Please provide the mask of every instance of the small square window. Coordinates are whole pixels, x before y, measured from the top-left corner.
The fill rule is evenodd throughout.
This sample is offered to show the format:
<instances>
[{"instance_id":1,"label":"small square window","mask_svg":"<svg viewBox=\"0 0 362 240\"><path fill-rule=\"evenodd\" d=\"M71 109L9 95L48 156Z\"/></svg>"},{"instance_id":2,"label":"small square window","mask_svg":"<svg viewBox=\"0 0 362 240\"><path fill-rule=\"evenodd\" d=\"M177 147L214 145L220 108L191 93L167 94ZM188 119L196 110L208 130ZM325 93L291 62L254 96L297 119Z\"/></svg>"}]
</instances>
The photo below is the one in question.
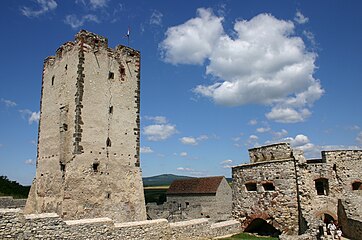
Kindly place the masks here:
<instances>
[{"instance_id":1,"label":"small square window","mask_svg":"<svg viewBox=\"0 0 362 240\"><path fill-rule=\"evenodd\" d=\"M114 73L113 72L109 72L108 79L114 79Z\"/></svg>"}]
</instances>

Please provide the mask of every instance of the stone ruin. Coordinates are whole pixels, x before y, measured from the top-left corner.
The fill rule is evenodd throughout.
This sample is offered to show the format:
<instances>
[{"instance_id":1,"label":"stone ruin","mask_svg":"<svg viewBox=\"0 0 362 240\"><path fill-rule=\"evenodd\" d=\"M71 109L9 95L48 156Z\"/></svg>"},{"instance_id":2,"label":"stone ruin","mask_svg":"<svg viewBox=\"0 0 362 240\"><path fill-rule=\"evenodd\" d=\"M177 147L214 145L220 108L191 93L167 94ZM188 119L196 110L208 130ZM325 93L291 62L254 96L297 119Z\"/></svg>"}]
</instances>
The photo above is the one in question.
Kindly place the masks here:
<instances>
[{"instance_id":1,"label":"stone ruin","mask_svg":"<svg viewBox=\"0 0 362 240\"><path fill-rule=\"evenodd\" d=\"M323 151L321 159L306 160L301 151L293 150L288 143L281 143L255 148L249 150L250 163L232 167L233 187L233 216L241 222L241 226L244 231L264 234L294 236L290 239L297 239L296 235L305 236L309 239L323 238L326 232L325 223L334 220L338 220L345 234L353 238L357 232L362 233L362 215L358 215L356 210L350 211L351 207L343 203L349 202L351 203L361 201L362 189L362 150L349 150ZM353 219L353 232L348 226ZM354 209L359 208L360 213L361 207L352 204Z\"/></svg>"},{"instance_id":2,"label":"stone ruin","mask_svg":"<svg viewBox=\"0 0 362 240\"><path fill-rule=\"evenodd\" d=\"M140 147L140 53L128 47L118 46L114 49L108 48L107 39L82 29L76 36L74 42L67 42L58 49L55 56L49 57L44 62L42 82L41 109L39 126L36 176L33 182L24 210L12 207L20 206L24 203L8 198L0 198L0 239L123 239L167 240L202 239L211 239L215 237L238 233L241 225L236 219L212 224L206 217L174 223L169 223L166 219L146 220L146 211L141 174L139 153Z\"/></svg>"}]
</instances>

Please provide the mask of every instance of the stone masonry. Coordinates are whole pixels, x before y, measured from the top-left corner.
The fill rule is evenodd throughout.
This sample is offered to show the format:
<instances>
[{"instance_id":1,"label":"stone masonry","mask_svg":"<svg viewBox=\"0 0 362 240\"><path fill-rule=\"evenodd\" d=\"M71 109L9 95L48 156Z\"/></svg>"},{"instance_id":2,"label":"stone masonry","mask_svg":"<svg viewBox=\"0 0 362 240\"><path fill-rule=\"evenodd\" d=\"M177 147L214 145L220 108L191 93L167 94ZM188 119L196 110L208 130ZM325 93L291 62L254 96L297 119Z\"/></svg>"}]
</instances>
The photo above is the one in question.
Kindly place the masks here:
<instances>
[{"instance_id":1,"label":"stone masonry","mask_svg":"<svg viewBox=\"0 0 362 240\"><path fill-rule=\"evenodd\" d=\"M139 153L140 121L140 52L125 46L118 46L114 49L108 48L108 40L101 36L82 30L75 37L75 41L65 43L56 51L56 55L45 59L42 80L41 109L39 126L36 176L33 182L25 209L25 213L38 213L55 212L64 219L73 219L103 217L109 217L119 222L146 220L146 213L141 174Z\"/></svg>"},{"instance_id":2,"label":"stone masonry","mask_svg":"<svg viewBox=\"0 0 362 240\"><path fill-rule=\"evenodd\" d=\"M258 224L264 223L280 233L284 235L310 235L309 239L313 239L324 234L323 229L328 221L338 219L337 208L339 199L356 199L361 193L362 187L362 150L351 150L323 151L321 159L306 160L301 151L291 149L288 143L279 143L249 150L249 154L251 163L233 167L232 171L233 183L233 216L241 222L242 229L247 231L256 229ZM362 216L355 216L354 221L358 221L362 224ZM353 217L353 213L349 213L349 218Z\"/></svg>"}]
</instances>

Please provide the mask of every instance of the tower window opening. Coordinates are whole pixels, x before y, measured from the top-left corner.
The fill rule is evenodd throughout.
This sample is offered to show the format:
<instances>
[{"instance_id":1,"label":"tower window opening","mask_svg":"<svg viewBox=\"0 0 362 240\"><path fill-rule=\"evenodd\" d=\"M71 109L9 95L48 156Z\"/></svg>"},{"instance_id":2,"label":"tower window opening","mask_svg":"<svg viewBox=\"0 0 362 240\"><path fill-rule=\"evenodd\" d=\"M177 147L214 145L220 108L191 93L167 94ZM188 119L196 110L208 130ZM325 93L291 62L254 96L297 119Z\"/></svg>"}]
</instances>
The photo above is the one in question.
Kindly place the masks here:
<instances>
[{"instance_id":1,"label":"tower window opening","mask_svg":"<svg viewBox=\"0 0 362 240\"><path fill-rule=\"evenodd\" d=\"M53 86L54 85L54 81L55 77L54 75L52 76L51 85Z\"/></svg>"},{"instance_id":2,"label":"tower window opening","mask_svg":"<svg viewBox=\"0 0 362 240\"><path fill-rule=\"evenodd\" d=\"M356 181L352 183L352 190L362 190L362 182L358 181Z\"/></svg>"},{"instance_id":3,"label":"tower window opening","mask_svg":"<svg viewBox=\"0 0 362 240\"><path fill-rule=\"evenodd\" d=\"M66 71L68 66L68 65L66 63L65 68Z\"/></svg>"},{"instance_id":4,"label":"tower window opening","mask_svg":"<svg viewBox=\"0 0 362 240\"><path fill-rule=\"evenodd\" d=\"M111 147L111 141L109 137L108 137L106 141L106 145L107 147Z\"/></svg>"},{"instance_id":5,"label":"tower window opening","mask_svg":"<svg viewBox=\"0 0 362 240\"><path fill-rule=\"evenodd\" d=\"M109 199L110 199L111 195L112 194L108 192L106 195L106 198Z\"/></svg>"},{"instance_id":6,"label":"tower window opening","mask_svg":"<svg viewBox=\"0 0 362 240\"><path fill-rule=\"evenodd\" d=\"M63 172L65 172L66 168L66 165L64 163L60 163L60 170Z\"/></svg>"},{"instance_id":7,"label":"tower window opening","mask_svg":"<svg viewBox=\"0 0 362 240\"><path fill-rule=\"evenodd\" d=\"M257 191L257 186L255 182L247 182L249 183L245 183L245 188L246 186L247 191Z\"/></svg>"},{"instance_id":8,"label":"tower window opening","mask_svg":"<svg viewBox=\"0 0 362 240\"><path fill-rule=\"evenodd\" d=\"M99 163L93 163L92 167L94 172L98 172L99 170Z\"/></svg>"},{"instance_id":9,"label":"tower window opening","mask_svg":"<svg viewBox=\"0 0 362 240\"><path fill-rule=\"evenodd\" d=\"M109 109L109 114L112 114L113 112L113 106L110 106Z\"/></svg>"},{"instance_id":10,"label":"tower window opening","mask_svg":"<svg viewBox=\"0 0 362 240\"><path fill-rule=\"evenodd\" d=\"M64 131L67 131L68 129L68 125L64 123L62 126Z\"/></svg>"},{"instance_id":11,"label":"tower window opening","mask_svg":"<svg viewBox=\"0 0 362 240\"><path fill-rule=\"evenodd\" d=\"M125 69L126 68L122 67L121 66L120 71L121 76L124 76L125 74Z\"/></svg>"},{"instance_id":12,"label":"tower window opening","mask_svg":"<svg viewBox=\"0 0 362 240\"><path fill-rule=\"evenodd\" d=\"M108 77L108 79L114 79L114 73L110 71Z\"/></svg>"},{"instance_id":13,"label":"tower window opening","mask_svg":"<svg viewBox=\"0 0 362 240\"><path fill-rule=\"evenodd\" d=\"M265 182L267 183L263 183L262 185L265 191L275 191L275 187L273 183L271 182Z\"/></svg>"},{"instance_id":14,"label":"tower window opening","mask_svg":"<svg viewBox=\"0 0 362 240\"><path fill-rule=\"evenodd\" d=\"M328 179L324 178L320 178L315 180L315 186L317 193L317 195L328 195L329 192Z\"/></svg>"}]
</instances>

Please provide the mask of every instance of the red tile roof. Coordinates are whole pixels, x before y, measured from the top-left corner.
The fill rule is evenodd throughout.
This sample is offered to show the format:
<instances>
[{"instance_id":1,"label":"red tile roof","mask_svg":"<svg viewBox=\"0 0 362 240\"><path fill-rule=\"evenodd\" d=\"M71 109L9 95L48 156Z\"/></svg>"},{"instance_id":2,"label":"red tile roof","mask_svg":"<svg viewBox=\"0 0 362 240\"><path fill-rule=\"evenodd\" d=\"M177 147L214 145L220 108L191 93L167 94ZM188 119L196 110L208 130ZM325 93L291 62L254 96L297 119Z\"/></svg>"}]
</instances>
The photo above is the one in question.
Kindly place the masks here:
<instances>
[{"instance_id":1,"label":"red tile roof","mask_svg":"<svg viewBox=\"0 0 362 240\"><path fill-rule=\"evenodd\" d=\"M197 178L187 179L177 180L173 181L167 192L167 195L175 195L196 194L216 194L218 188L221 182L224 177L222 176L216 176L218 177L213 177Z\"/></svg>"}]
</instances>

